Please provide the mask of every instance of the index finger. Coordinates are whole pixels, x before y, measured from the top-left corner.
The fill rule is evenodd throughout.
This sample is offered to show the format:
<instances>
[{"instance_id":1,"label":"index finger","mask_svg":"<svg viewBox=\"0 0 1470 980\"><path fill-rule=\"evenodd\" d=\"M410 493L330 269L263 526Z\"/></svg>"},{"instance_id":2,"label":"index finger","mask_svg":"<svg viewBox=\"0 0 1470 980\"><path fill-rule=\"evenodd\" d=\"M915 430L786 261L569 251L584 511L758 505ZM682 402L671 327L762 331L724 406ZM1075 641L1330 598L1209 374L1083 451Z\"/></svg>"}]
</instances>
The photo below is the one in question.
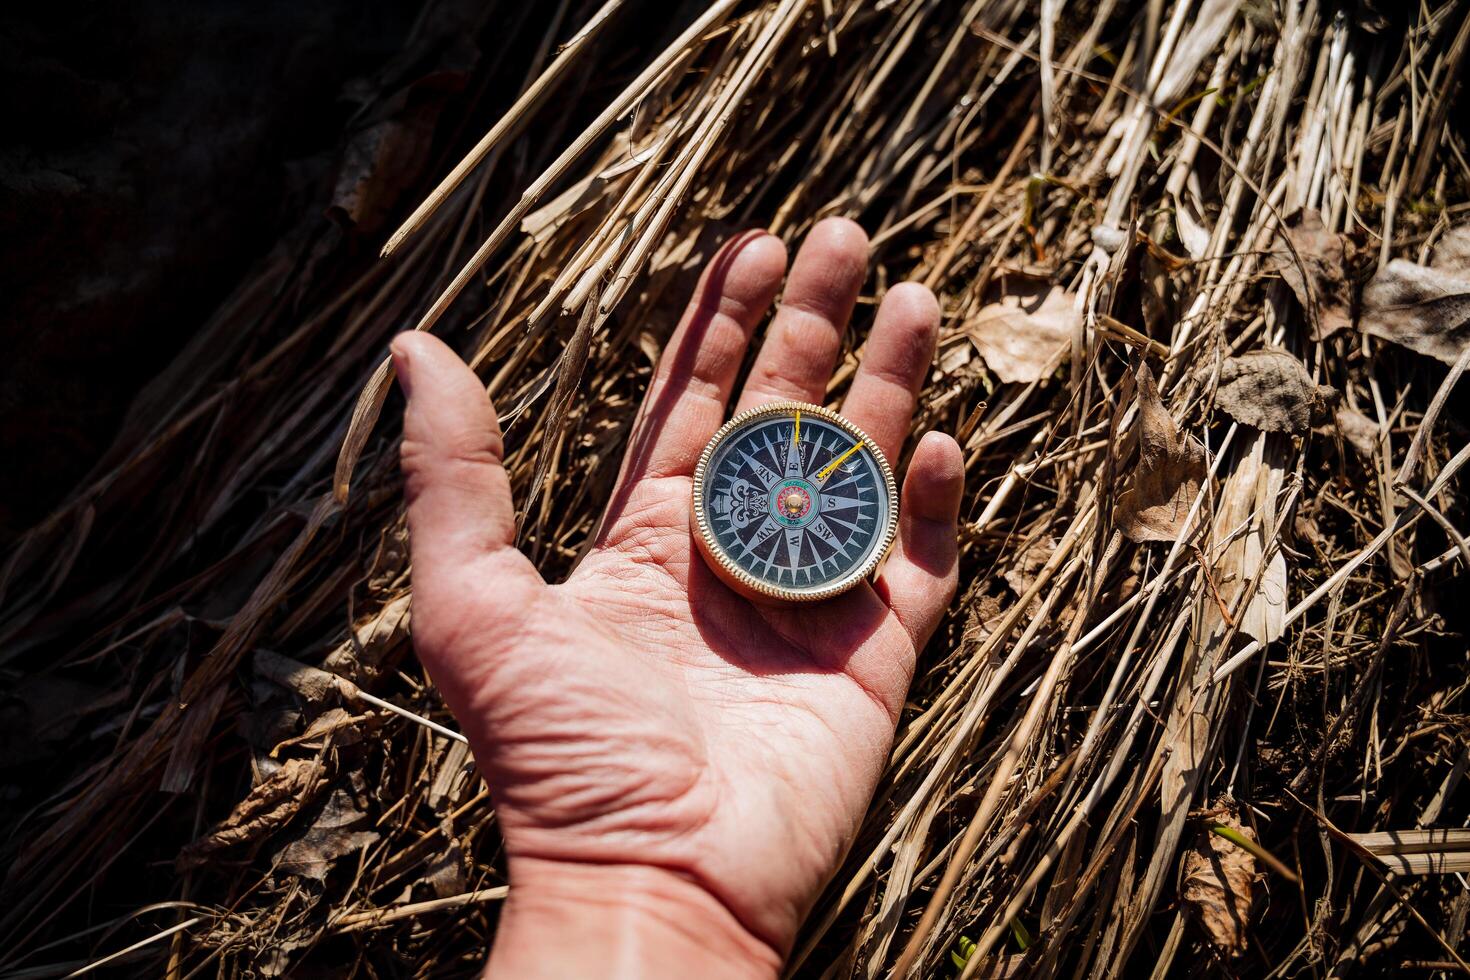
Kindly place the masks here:
<instances>
[{"instance_id":1,"label":"index finger","mask_svg":"<svg viewBox=\"0 0 1470 980\"><path fill-rule=\"evenodd\" d=\"M750 231L728 242L709 263L682 319L659 362L631 438L620 483L626 485L640 479L691 474L706 442L724 420L726 407L749 338L770 307L785 270L786 254L782 240L764 231Z\"/></svg>"}]
</instances>

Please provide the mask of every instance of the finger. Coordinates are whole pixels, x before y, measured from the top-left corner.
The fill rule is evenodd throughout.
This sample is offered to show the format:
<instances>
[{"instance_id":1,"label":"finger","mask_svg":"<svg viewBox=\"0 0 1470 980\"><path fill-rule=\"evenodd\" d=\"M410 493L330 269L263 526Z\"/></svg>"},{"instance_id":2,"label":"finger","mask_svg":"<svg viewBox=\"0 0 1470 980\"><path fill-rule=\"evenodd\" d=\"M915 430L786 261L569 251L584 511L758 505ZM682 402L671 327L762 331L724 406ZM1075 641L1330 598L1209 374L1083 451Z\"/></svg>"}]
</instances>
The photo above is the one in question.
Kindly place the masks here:
<instances>
[{"instance_id":1,"label":"finger","mask_svg":"<svg viewBox=\"0 0 1470 980\"><path fill-rule=\"evenodd\" d=\"M720 250L705 270L684 315L660 361L632 437L623 479L625 485L641 478L691 474L708 439L724 420L726 406L750 336L771 305L785 270L786 254L781 240L763 231L752 231L737 237Z\"/></svg>"},{"instance_id":2,"label":"finger","mask_svg":"<svg viewBox=\"0 0 1470 980\"><path fill-rule=\"evenodd\" d=\"M922 438L915 449L902 490L898 537L878 583L879 590L912 639L916 651L928 641L954 594L957 585L958 517L964 482L963 456L957 443L950 436L931 431Z\"/></svg>"},{"instance_id":3,"label":"finger","mask_svg":"<svg viewBox=\"0 0 1470 980\"><path fill-rule=\"evenodd\" d=\"M478 377L448 346L430 334L416 332L400 334L392 343L395 371L407 398L401 454L415 584L433 586L433 579L490 556L503 555L513 569L535 575L532 565L514 548L515 518L510 484L502 465L503 445L497 418Z\"/></svg>"},{"instance_id":4,"label":"finger","mask_svg":"<svg viewBox=\"0 0 1470 980\"><path fill-rule=\"evenodd\" d=\"M916 397L933 359L940 317L938 302L929 288L917 283L902 283L889 290L882 300L864 355L843 404L843 414L871 437L890 460L895 461L908 433Z\"/></svg>"},{"instance_id":5,"label":"finger","mask_svg":"<svg viewBox=\"0 0 1470 980\"><path fill-rule=\"evenodd\" d=\"M838 355L842 336L866 274L869 242L863 229L850 219L830 218L819 222L809 233L796 258L778 310L771 323L741 395L737 412L781 399L821 404Z\"/></svg>"}]
</instances>

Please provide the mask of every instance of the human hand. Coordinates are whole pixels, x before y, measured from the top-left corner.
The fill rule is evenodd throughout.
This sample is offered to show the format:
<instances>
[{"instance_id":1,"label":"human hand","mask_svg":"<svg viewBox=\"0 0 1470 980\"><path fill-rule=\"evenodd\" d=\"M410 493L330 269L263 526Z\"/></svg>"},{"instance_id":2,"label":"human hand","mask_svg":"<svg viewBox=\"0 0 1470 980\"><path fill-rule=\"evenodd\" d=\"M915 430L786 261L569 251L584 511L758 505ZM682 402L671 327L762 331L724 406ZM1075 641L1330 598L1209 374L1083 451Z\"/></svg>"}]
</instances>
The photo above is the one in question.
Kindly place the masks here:
<instances>
[{"instance_id":1,"label":"human hand","mask_svg":"<svg viewBox=\"0 0 1470 980\"><path fill-rule=\"evenodd\" d=\"M886 761L917 654L934 630L956 586L956 524L964 477L960 449L950 437L931 432L916 446L902 490L898 538L879 578L823 603L783 606L755 604L725 587L695 553L689 522L692 472L706 442L721 424L745 347L781 285L787 259L780 239L755 231L733 239L711 262L654 375L596 543L566 583L549 587L514 545L515 517L497 420L480 381L448 347L428 334L402 334L392 344L397 373L408 398L402 449L413 565L415 647L465 732L493 795L513 882L491 959L490 972L516 976L774 976L815 896L848 849ZM855 223L833 218L816 225L801 249L736 411L779 399L821 403L866 269L867 239ZM908 433L915 395L932 360L940 310L928 288L912 283L892 287L884 298L842 411L895 460Z\"/></svg>"}]
</instances>

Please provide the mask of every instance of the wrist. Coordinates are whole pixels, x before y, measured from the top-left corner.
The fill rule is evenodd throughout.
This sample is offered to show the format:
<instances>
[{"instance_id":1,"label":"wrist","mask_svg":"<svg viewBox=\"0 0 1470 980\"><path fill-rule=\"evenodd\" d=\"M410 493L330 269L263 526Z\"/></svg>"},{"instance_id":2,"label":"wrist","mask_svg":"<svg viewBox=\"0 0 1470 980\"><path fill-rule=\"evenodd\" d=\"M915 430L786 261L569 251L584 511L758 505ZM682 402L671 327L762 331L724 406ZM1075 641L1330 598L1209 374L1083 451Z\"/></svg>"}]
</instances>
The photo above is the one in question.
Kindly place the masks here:
<instances>
[{"instance_id":1,"label":"wrist","mask_svg":"<svg viewBox=\"0 0 1470 980\"><path fill-rule=\"evenodd\" d=\"M700 976L704 980L764 980L778 976L783 958L774 948L748 931L722 903L695 882L672 871L641 865L603 865L521 858L511 862L512 886L501 916L487 971L489 977L542 978L578 976L655 978Z\"/></svg>"}]
</instances>

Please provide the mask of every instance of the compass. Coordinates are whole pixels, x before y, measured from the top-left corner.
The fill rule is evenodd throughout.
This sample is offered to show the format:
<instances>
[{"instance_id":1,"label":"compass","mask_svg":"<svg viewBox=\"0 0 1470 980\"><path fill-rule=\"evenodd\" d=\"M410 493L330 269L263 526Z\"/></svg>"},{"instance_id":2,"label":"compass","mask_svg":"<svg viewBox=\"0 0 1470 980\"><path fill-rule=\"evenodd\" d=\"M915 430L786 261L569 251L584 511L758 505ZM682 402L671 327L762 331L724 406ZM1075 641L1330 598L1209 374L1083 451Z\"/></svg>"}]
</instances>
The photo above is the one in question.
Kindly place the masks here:
<instances>
[{"instance_id":1,"label":"compass","mask_svg":"<svg viewBox=\"0 0 1470 980\"><path fill-rule=\"evenodd\" d=\"M693 487L693 521L700 550L708 564L730 586L752 598L797 602L828 599L848 590L872 574L886 554L895 536L898 509L896 483L883 453L866 434L837 413L809 404L786 402L762 406L736 415L714 435L698 460Z\"/></svg>"}]
</instances>

